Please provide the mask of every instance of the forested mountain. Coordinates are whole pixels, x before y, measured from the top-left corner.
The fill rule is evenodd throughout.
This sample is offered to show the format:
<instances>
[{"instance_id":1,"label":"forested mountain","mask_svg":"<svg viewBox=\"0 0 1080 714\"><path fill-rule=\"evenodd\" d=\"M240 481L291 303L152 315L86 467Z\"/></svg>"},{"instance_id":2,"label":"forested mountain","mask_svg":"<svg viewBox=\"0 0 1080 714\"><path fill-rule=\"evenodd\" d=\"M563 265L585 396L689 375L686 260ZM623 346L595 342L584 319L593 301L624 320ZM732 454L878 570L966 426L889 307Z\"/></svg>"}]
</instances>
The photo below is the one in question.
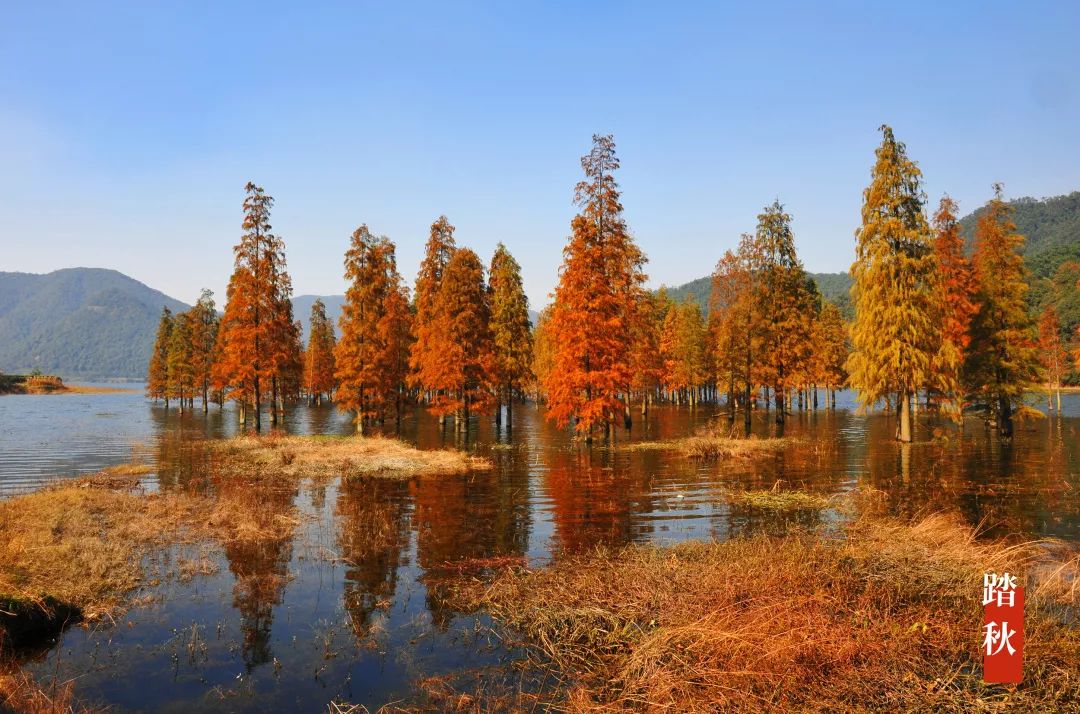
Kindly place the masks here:
<instances>
[{"instance_id":1,"label":"forested mountain","mask_svg":"<svg viewBox=\"0 0 1080 714\"><path fill-rule=\"evenodd\" d=\"M145 373L162 307L167 306L174 311L187 309L186 305L117 271L91 268L71 268L42 275L22 273L0 272L0 371L9 373L28 372L35 369L65 377L91 378L112 377L142 377Z\"/></svg>"},{"instance_id":2,"label":"forested mountain","mask_svg":"<svg viewBox=\"0 0 1080 714\"><path fill-rule=\"evenodd\" d=\"M1022 250L1032 280L1029 298L1033 310L1039 310L1052 303L1058 311L1064 335L1071 336L1080 324L1080 300L1076 288L1080 273L1080 191L1066 195L1039 200L1026 197L1011 201L1018 230L1027 239ZM810 273L823 296L837 304L846 320L853 317L849 294L852 279L846 272L836 273ZM668 294L678 301L690 295L707 311L711 280L709 275L679 286L667 288ZM970 246L978 218L986 208L981 207L960 220L965 239Z\"/></svg>"}]
</instances>

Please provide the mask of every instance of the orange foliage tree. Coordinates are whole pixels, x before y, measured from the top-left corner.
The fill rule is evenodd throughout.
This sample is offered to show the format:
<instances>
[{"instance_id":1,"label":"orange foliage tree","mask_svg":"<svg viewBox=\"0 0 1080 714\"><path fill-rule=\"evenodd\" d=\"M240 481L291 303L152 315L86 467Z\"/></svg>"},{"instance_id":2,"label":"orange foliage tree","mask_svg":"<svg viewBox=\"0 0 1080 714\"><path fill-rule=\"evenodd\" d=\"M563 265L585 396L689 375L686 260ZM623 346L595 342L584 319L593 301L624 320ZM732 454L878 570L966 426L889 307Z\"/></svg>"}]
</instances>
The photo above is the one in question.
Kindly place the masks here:
<instances>
[{"instance_id":1,"label":"orange foliage tree","mask_svg":"<svg viewBox=\"0 0 1080 714\"><path fill-rule=\"evenodd\" d=\"M174 320L171 310L164 306L157 331L154 345L148 367L146 396L154 400L163 399L167 409L170 397L168 379L168 359L171 334Z\"/></svg>"},{"instance_id":2,"label":"orange foliage tree","mask_svg":"<svg viewBox=\"0 0 1080 714\"><path fill-rule=\"evenodd\" d=\"M660 340L660 351L663 361L663 381L665 389L673 393L676 404L686 401L692 406L697 404L699 387L706 381L706 368L705 351L706 331L700 308L697 303L688 298L684 302L673 305L665 317Z\"/></svg>"},{"instance_id":3,"label":"orange foliage tree","mask_svg":"<svg viewBox=\"0 0 1080 714\"><path fill-rule=\"evenodd\" d=\"M441 416L455 414L457 430L463 430L471 413L488 413L494 405L494 387L498 376L492 337L489 326L490 316L489 294L484 280L484 267L476 253L466 247L455 250L445 271L433 305L432 326L429 347L440 358L424 361L419 374L420 381L432 392L431 410Z\"/></svg>"},{"instance_id":4,"label":"orange foliage tree","mask_svg":"<svg viewBox=\"0 0 1080 714\"><path fill-rule=\"evenodd\" d=\"M411 348L409 364L411 370L410 383L416 388L430 390L430 386L423 383L420 375L437 367L437 362L443 358L433 347L438 337L435 332L435 303L445 271L456 248L454 237L454 226L450 225L446 216L440 216L432 225L415 287L415 317L413 323L414 341Z\"/></svg>"},{"instance_id":5,"label":"orange foliage tree","mask_svg":"<svg viewBox=\"0 0 1080 714\"><path fill-rule=\"evenodd\" d=\"M314 404L320 404L323 396L331 397L336 387L334 351L336 346L336 338L333 326L326 313L325 305L321 299L316 299L312 305L309 323L308 345L305 352L304 387L310 401Z\"/></svg>"},{"instance_id":6,"label":"orange foliage tree","mask_svg":"<svg viewBox=\"0 0 1080 714\"><path fill-rule=\"evenodd\" d=\"M1061 412L1061 388L1068 365L1068 354L1061 336L1061 325L1057 312L1052 305L1047 305L1041 314L1038 325L1038 342L1040 359L1045 370L1048 408L1052 408L1052 397L1056 392L1058 412Z\"/></svg>"},{"instance_id":7,"label":"orange foliage tree","mask_svg":"<svg viewBox=\"0 0 1080 714\"><path fill-rule=\"evenodd\" d=\"M964 243L956 215L957 205L950 197L944 195L934 216L935 246L940 277L938 284L938 298L941 321L941 344L934 363L935 369L932 390L952 402L952 410L957 419L962 413L961 372L971 337L971 323L977 311L975 299L977 287L973 267L964 252Z\"/></svg>"},{"instance_id":8,"label":"orange foliage tree","mask_svg":"<svg viewBox=\"0 0 1080 714\"><path fill-rule=\"evenodd\" d=\"M248 406L253 407L256 431L261 429L261 410L265 393L270 390L273 418L276 422L283 379L288 371L297 369L299 364L297 327L292 318L291 299L291 282L287 273L282 239L273 234L269 220L273 199L250 181L245 188L243 235L234 249L234 270L228 286L226 305L218 335L217 356L212 372L215 388L228 392L228 397L240 404L240 421L244 424Z\"/></svg>"},{"instance_id":9,"label":"orange foliage tree","mask_svg":"<svg viewBox=\"0 0 1080 714\"><path fill-rule=\"evenodd\" d=\"M409 327L407 299L397 267L394 245L388 238L374 236L365 224L353 232L350 247L345 256L345 277L349 283L340 321L341 335L335 350L336 376L338 383L336 401L340 409L354 412L357 432L362 434L365 421L372 419L382 420L391 406L400 411L401 384L405 375L404 353L407 348Z\"/></svg>"},{"instance_id":10,"label":"orange foliage tree","mask_svg":"<svg viewBox=\"0 0 1080 714\"><path fill-rule=\"evenodd\" d=\"M608 430L618 412L628 412L628 393L632 382L631 355L634 328L644 290L644 257L630 236L623 218L618 186L612 173L619 167L612 136L594 135L592 151L581 159L586 178L576 185L575 201L582 211L572 219L572 233L563 253L564 259L554 297L550 328L555 349L554 364L545 386L548 397L548 416L562 427L574 421L576 431L589 439L594 427L602 423Z\"/></svg>"}]
</instances>

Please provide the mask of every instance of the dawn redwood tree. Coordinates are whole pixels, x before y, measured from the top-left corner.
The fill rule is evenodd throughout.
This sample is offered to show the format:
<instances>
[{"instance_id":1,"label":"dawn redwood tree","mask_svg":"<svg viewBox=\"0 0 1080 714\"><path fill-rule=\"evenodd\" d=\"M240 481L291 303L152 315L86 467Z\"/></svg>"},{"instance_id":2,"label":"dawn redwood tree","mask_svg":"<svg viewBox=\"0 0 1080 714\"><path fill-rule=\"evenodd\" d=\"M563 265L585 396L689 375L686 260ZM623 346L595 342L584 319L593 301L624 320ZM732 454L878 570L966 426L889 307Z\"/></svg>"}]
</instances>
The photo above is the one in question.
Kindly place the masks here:
<instances>
[{"instance_id":1,"label":"dawn redwood tree","mask_svg":"<svg viewBox=\"0 0 1080 714\"><path fill-rule=\"evenodd\" d=\"M192 333L192 315L190 311L181 313L175 316L169 338L167 358L168 376L168 394L177 399L181 413L185 412L190 400L192 400L196 382Z\"/></svg>"},{"instance_id":2,"label":"dawn redwood tree","mask_svg":"<svg viewBox=\"0 0 1080 714\"><path fill-rule=\"evenodd\" d=\"M972 336L965 368L965 379L970 401L996 425L999 436L1008 440L1013 434L1014 412L1025 391L1039 383L1042 379L1034 327L1026 302L1028 286L1020 249L1024 241L1012 219L1012 207L1002 199L1002 184L994 184L994 195L977 221L973 262L978 287L977 300L979 308L971 327Z\"/></svg>"},{"instance_id":3,"label":"dawn redwood tree","mask_svg":"<svg viewBox=\"0 0 1080 714\"><path fill-rule=\"evenodd\" d=\"M798 377L810 360L810 314L813 309L814 297L808 289L810 282L797 255L790 223L791 219L777 199L758 216L758 225L754 240L759 258L759 277L757 283L758 312L763 317L761 326L762 344L759 361L763 380L773 388L776 411L775 417L777 424L783 424L787 410L786 399L790 388L798 385Z\"/></svg>"},{"instance_id":4,"label":"dawn redwood tree","mask_svg":"<svg viewBox=\"0 0 1080 714\"><path fill-rule=\"evenodd\" d=\"M528 313L528 300L523 288L519 264L500 241L492 258L489 273L489 284L491 311L490 328L494 347L496 382L496 422L501 422L501 404L506 403L507 423L512 426L513 399L524 390L532 377L531 366L533 349L532 340L532 328Z\"/></svg>"},{"instance_id":5,"label":"dawn redwood tree","mask_svg":"<svg viewBox=\"0 0 1080 714\"><path fill-rule=\"evenodd\" d=\"M572 219L572 234L563 251L564 259L554 297L550 328L555 351L554 364L545 385L548 398L548 416L560 426L575 422L575 430L589 441L594 427L603 424L608 431L616 415L628 409L626 401L632 380L631 359L634 326L644 291L644 256L632 240L625 223L614 171L619 167L612 136L594 135L592 151L581 159L585 177L575 188L575 202L582 210Z\"/></svg>"},{"instance_id":6,"label":"dawn redwood tree","mask_svg":"<svg viewBox=\"0 0 1080 714\"><path fill-rule=\"evenodd\" d=\"M273 234L269 219L274 199L250 181L245 187L243 235L234 249L235 262L227 293L226 305L219 332L217 360L213 369L215 387L228 391L228 396L240 404L240 420L245 422L247 405L253 406L256 431L261 430L261 409L265 392L271 387L271 398L278 399L278 382L286 370L296 368L298 364L296 327L291 315L291 283L286 269L283 240Z\"/></svg>"},{"instance_id":7,"label":"dawn redwood tree","mask_svg":"<svg viewBox=\"0 0 1080 714\"><path fill-rule=\"evenodd\" d=\"M169 401L168 358L171 334L174 320L171 310L167 307L163 307L162 313L156 335L155 342L148 367L146 396L154 400L163 399L167 409Z\"/></svg>"},{"instance_id":8,"label":"dawn redwood tree","mask_svg":"<svg viewBox=\"0 0 1080 714\"><path fill-rule=\"evenodd\" d=\"M1043 368L1045 370L1048 408L1052 408L1052 398L1056 393L1057 407L1059 414L1061 410L1061 388L1063 380L1068 368L1068 354L1061 337L1061 325L1056 309L1051 305L1047 305L1040 316L1038 324L1038 341L1039 353Z\"/></svg>"},{"instance_id":9,"label":"dawn redwood tree","mask_svg":"<svg viewBox=\"0 0 1080 714\"><path fill-rule=\"evenodd\" d=\"M847 344L848 340L848 330L838 307L830 301L824 301L815 326L815 358L818 364L817 371L822 384L827 390L829 408L835 408L835 391L843 387L847 377L845 367L849 353Z\"/></svg>"},{"instance_id":10,"label":"dawn redwood tree","mask_svg":"<svg viewBox=\"0 0 1080 714\"><path fill-rule=\"evenodd\" d=\"M671 301L663 287L655 294L647 292L642 295L632 319L630 361L632 380L627 398L627 404L634 393L639 393L641 401L641 411L643 415L647 413L650 396L660 390L664 367L660 347L661 332L666 315L671 306ZM630 426L629 414L625 414L624 420L625 426Z\"/></svg>"},{"instance_id":11,"label":"dawn redwood tree","mask_svg":"<svg viewBox=\"0 0 1080 714\"><path fill-rule=\"evenodd\" d=\"M467 248L458 248L453 253L444 273L434 304L430 349L441 358L424 363L419 375L422 383L432 392L430 410L441 416L454 414L456 429L463 431L471 414L488 413L493 407L497 373L494 345L490 329L491 310L488 291L484 278L484 266L475 252Z\"/></svg>"},{"instance_id":12,"label":"dawn redwood tree","mask_svg":"<svg viewBox=\"0 0 1080 714\"><path fill-rule=\"evenodd\" d=\"M345 277L348 283L340 321L341 335L334 353L338 386L336 400L338 408L354 412L357 433L363 433L365 421L383 419L389 406L397 407L403 368L402 359L402 282L396 266L395 247L387 237L373 235L367 225L361 225L352 235L350 246L345 255Z\"/></svg>"},{"instance_id":13,"label":"dawn redwood tree","mask_svg":"<svg viewBox=\"0 0 1080 714\"><path fill-rule=\"evenodd\" d=\"M309 335L307 348L304 355L304 388L312 404L321 404L323 395L331 397L336 387L334 354L336 345L336 337L331 320L327 317L325 305L321 299L316 299L312 305L309 321Z\"/></svg>"},{"instance_id":14,"label":"dawn redwood tree","mask_svg":"<svg viewBox=\"0 0 1080 714\"><path fill-rule=\"evenodd\" d=\"M545 385L549 382L551 373L554 369L555 353L555 348L550 328L551 307L547 306L539 314L533 337L532 373L534 374L534 395L537 403L546 400Z\"/></svg>"},{"instance_id":15,"label":"dawn redwood tree","mask_svg":"<svg viewBox=\"0 0 1080 714\"><path fill-rule=\"evenodd\" d=\"M414 340L411 349L409 362L411 371L410 383L416 388L430 391L430 386L423 383L419 374L436 368L442 356L432 347L438 336L434 334L435 303L445 271L456 248L454 237L454 226L450 225L446 216L440 216L432 225L415 286L415 317L413 323Z\"/></svg>"},{"instance_id":16,"label":"dawn redwood tree","mask_svg":"<svg viewBox=\"0 0 1080 714\"><path fill-rule=\"evenodd\" d=\"M735 252L727 251L717 264L711 279L710 302L710 336L714 365L719 381L726 385L728 394L728 419L733 422L740 391L744 410L744 428L748 433L751 426L751 411L754 389L761 383L760 368L756 361L764 339L763 329L765 312L759 296L761 272L761 253L755 234L744 233Z\"/></svg>"},{"instance_id":17,"label":"dawn redwood tree","mask_svg":"<svg viewBox=\"0 0 1080 714\"><path fill-rule=\"evenodd\" d=\"M220 320L216 310L212 291L204 289L195 305L189 310L192 349L192 365L195 391L201 396L203 411L207 413L212 381L212 368L215 358L215 350Z\"/></svg>"},{"instance_id":18,"label":"dawn redwood tree","mask_svg":"<svg viewBox=\"0 0 1080 714\"><path fill-rule=\"evenodd\" d=\"M660 340L660 351L664 365L663 380L666 389L676 394L676 402L686 401L694 407L698 400L698 389L706 379L705 347L706 331L700 308L696 302L688 298L684 302L675 304L668 312L665 318Z\"/></svg>"},{"instance_id":19,"label":"dawn redwood tree","mask_svg":"<svg viewBox=\"0 0 1080 714\"><path fill-rule=\"evenodd\" d=\"M956 419L961 418L963 407L961 379L963 365L971 339L971 323L977 311L976 296L977 285L971 261L964 253L964 242L956 215L957 205L949 196L943 196L934 217L935 241L934 246L939 269L938 296L941 336L940 347L934 361L934 377L931 389L950 402Z\"/></svg>"},{"instance_id":20,"label":"dawn redwood tree","mask_svg":"<svg viewBox=\"0 0 1080 714\"><path fill-rule=\"evenodd\" d=\"M877 152L871 183L864 193L861 226L857 232L856 258L851 268L853 300L856 312L852 332L852 353L848 363L849 383L858 390L861 410L883 399L896 398L899 403L898 439L904 443L912 441L911 400L918 390L931 383L934 363L940 344L940 324L938 312L938 273L931 232L924 212L925 196L921 188L921 171L907 155L904 144L896 141L891 127L882 125L883 141Z\"/></svg>"}]
</instances>

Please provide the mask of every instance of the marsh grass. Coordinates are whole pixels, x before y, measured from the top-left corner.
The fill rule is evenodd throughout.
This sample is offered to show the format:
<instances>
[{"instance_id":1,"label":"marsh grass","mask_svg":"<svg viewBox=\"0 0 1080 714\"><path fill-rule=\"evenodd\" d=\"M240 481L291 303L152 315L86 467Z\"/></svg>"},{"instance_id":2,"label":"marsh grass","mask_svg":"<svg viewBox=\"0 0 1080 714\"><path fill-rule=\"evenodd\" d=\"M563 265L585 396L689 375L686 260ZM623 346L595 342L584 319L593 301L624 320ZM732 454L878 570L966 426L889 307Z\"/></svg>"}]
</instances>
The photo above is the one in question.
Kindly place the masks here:
<instances>
[{"instance_id":1,"label":"marsh grass","mask_svg":"<svg viewBox=\"0 0 1080 714\"><path fill-rule=\"evenodd\" d=\"M731 502L766 510L778 511L801 510L818 510L828 508L835 502L831 498L818 494L800 490L780 490L778 481L771 490L731 490L726 492L727 499Z\"/></svg>"},{"instance_id":2,"label":"marsh grass","mask_svg":"<svg viewBox=\"0 0 1080 714\"><path fill-rule=\"evenodd\" d=\"M714 460L734 458L743 459L779 453L795 441L790 438L738 438L711 433L704 433L698 435L682 438L658 441L634 442L621 445L620 450L633 452L650 451L672 451L689 458L705 460Z\"/></svg>"},{"instance_id":3,"label":"marsh grass","mask_svg":"<svg viewBox=\"0 0 1080 714\"><path fill-rule=\"evenodd\" d=\"M320 477L341 475L347 477L374 477L398 479L461 474L492 469L488 459L452 450L420 450L398 440L381 437L321 437L272 435L265 437L244 436L213 444L224 466L242 470L259 470L274 468L280 475L290 477Z\"/></svg>"},{"instance_id":4,"label":"marsh grass","mask_svg":"<svg viewBox=\"0 0 1080 714\"><path fill-rule=\"evenodd\" d=\"M462 580L450 600L463 610L486 609L535 653L526 666L547 670L559 684L549 703L574 711L652 710L685 711L953 711L996 710L1006 705L1024 711L1080 711L1080 633L1075 625L1080 567L1075 550L1061 545L980 540L977 531L947 516L933 515L912 523L873 517L854 521L840 539L805 533L664 546L632 546L562 558L546 569L507 568L488 581ZM1026 577L1027 597L1025 682L1015 689L981 683L981 574L1007 571Z\"/></svg>"}]
</instances>

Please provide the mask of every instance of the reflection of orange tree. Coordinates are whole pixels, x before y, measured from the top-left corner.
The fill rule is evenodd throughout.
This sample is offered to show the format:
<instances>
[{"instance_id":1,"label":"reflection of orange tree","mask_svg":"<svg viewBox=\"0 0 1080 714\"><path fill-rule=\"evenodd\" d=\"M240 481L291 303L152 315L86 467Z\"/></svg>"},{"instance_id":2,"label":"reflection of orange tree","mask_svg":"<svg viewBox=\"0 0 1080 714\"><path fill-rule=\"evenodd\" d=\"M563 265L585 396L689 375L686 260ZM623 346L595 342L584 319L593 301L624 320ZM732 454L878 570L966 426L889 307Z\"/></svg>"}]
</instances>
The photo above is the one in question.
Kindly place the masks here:
<instances>
[{"instance_id":1,"label":"reflection of orange tree","mask_svg":"<svg viewBox=\"0 0 1080 714\"><path fill-rule=\"evenodd\" d=\"M527 489L510 489L510 497L494 475L477 478L455 476L437 479L421 479L413 482L417 539L417 562L427 572L425 581L428 591L428 607L437 626L447 627L454 613L442 606L442 589L448 579L467 571L461 566L482 567L493 558L523 555L527 541L528 519L521 514L526 510Z\"/></svg>"},{"instance_id":2,"label":"reflection of orange tree","mask_svg":"<svg viewBox=\"0 0 1080 714\"><path fill-rule=\"evenodd\" d=\"M295 517L294 500L297 493L295 482L287 482L269 475L251 478L235 478L221 479L218 484L216 509L212 519L230 525L224 546L230 569L236 580L233 593L233 604L240 614L243 634L243 657L249 669L271 660L270 639L274 605L280 604L288 578L288 566L292 553L292 543L297 521Z\"/></svg>"},{"instance_id":3,"label":"reflection of orange tree","mask_svg":"<svg viewBox=\"0 0 1080 714\"><path fill-rule=\"evenodd\" d=\"M347 564L344 576L344 605L350 617L353 630L358 638L365 638L368 633L371 615L376 609L387 605L395 590L398 568L402 563L409 543L408 524L408 491L406 482L373 478L348 480L344 483L337 502L338 544L340 556Z\"/></svg>"},{"instance_id":4,"label":"reflection of orange tree","mask_svg":"<svg viewBox=\"0 0 1080 714\"><path fill-rule=\"evenodd\" d=\"M640 482L649 477L645 471L633 468L633 464L642 464L643 460L621 460L607 450L594 451L586 447L570 452L561 451L552 454L549 460L546 486L553 504L552 513L555 528L553 549L564 552L579 552L599 544L621 544L630 540L635 525L632 511L636 494L647 494L651 490Z\"/></svg>"}]
</instances>

